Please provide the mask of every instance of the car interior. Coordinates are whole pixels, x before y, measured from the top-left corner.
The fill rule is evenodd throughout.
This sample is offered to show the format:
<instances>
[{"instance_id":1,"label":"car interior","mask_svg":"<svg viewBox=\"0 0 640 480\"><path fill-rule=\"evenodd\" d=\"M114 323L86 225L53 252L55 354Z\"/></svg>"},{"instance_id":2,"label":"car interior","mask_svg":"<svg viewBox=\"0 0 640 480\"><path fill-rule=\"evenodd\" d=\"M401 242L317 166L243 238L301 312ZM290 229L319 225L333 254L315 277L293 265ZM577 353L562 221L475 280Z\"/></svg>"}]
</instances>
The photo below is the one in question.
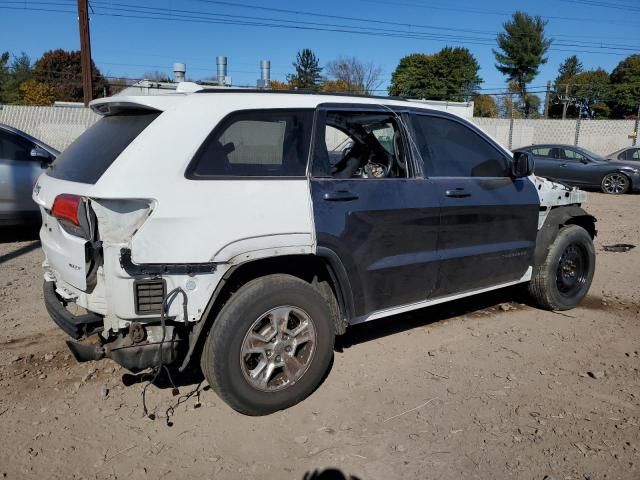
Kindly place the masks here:
<instances>
[{"instance_id":1,"label":"car interior","mask_svg":"<svg viewBox=\"0 0 640 480\"><path fill-rule=\"evenodd\" d=\"M329 164L331 177L339 179L360 178L398 178L407 177L407 168L402 137L396 118L392 114L366 113L350 113L334 112L327 114L325 136L325 142L320 141L317 152L318 160L323 164Z\"/></svg>"}]
</instances>

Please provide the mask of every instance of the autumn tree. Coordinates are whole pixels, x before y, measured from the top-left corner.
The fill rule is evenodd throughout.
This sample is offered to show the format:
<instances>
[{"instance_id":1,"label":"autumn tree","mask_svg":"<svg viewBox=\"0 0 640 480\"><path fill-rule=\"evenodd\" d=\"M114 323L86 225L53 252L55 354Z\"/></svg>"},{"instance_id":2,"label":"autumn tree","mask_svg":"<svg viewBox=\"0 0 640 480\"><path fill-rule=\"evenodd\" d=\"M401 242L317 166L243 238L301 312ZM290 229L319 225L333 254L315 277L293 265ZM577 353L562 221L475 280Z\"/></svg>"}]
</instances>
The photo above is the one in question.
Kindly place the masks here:
<instances>
[{"instance_id":1,"label":"autumn tree","mask_svg":"<svg viewBox=\"0 0 640 480\"><path fill-rule=\"evenodd\" d=\"M20 85L19 90L22 102L27 105L50 105L54 102L56 98L52 88L47 84L39 82L34 79L29 79Z\"/></svg>"},{"instance_id":2,"label":"autumn tree","mask_svg":"<svg viewBox=\"0 0 640 480\"><path fill-rule=\"evenodd\" d=\"M325 92L348 93L358 93L353 90L351 85L347 84L344 80L325 80L320 87L320 91Z\"/></svg>"},{"instance_id":3,"label":"autumn tree","mask_svg":"<svg viewBox=\"0 0 640 480\"><path fill-rule=\"evenodd\" d=\"M296 61L292 63L295 69L295 73L287 76L288 83L292 88L296 89L317 91L320 87L322 80L321 74L323 69L319 65L319 61L315 54L309 49L303 49L297 53Z\"/></svg>"},{"instance_id":4,"label":"autumn tree","mask_svg":"<svg viewBox=\"0 0 640 480\"><path fill-rule=\"evenodd\" d=\"M474 97L474 117L489 117L494 118L498 117L499 112L497 104L491 95L478 95Z\"/></svg>"},{"instance_id":5,"label":"autumn tree","mask_svg":"<svg viewBox=\"0 0 640 480\"><path fill-rule=\"evenodd\" d=\"M34 71L34 78L39 82L48 85L53 93L56 100L67 101L83 101L82 73L80 55L80 51L67 51L58 49L46 52L35 64ZM92 98L102 97L105 92L108 96L110 92L109 82L103 76L91 60Z\"/></svg>"},{"instance_id":6,"label":"autumn tree","mask_svg":"<svg viewBox=\"0 0 640 480\"><path fill-rule=\"evenodd\" d=\"M271 79L270 82L270 86L272 90L289 90L291 87L285 82L280 81Z\"/></svg>"},{"instance_id":7,"label":"autumn tree","mask_svg":"<svg viewBox=\"0 0 640 480\"><path fill-rule=\"evenodd\" d=\"M324 82L323 87L330 86L333 91L342 91L366 95L372 94L382 83L382 68L372 62L364 62L355 57L341 57L328 63L325 70L330 78L332 79Z\"/></svg>"},{"instance_id":8,"label":"autumn tree","mask_svg":"<svg viewBox=\"0 0 640 480\"><path fill-rule=\"evenodd\" d=\"M538 16L533 17L525 13L517 11L510 20L503 24L504 32L500 32L497 37L498 50L492 50L497 61L496 68L502 73L507 76L508 80L516 84L523 104L525 117L529 117L529 114L533 111L532 104L535 100L527 93L527 85L539 74L539 67L547 62L546 54L553 41L545 36L545 29L547 22Z\"/></svg>"},{"instance_id":9,"label":"autumn tree","mask_svg":"<svg viewBox=\"0 0 640 480\"><path fill-rule=\"evenodd\" d=\"M480 68L478 62L468 49L459 47L453 48L447 47L434 54L413 54L402 58L392 75L391 83L389 90L389 95L422 98L433 100L464 101L471 97L482 81L478 74Z\"/></svg>"}]
</instances>

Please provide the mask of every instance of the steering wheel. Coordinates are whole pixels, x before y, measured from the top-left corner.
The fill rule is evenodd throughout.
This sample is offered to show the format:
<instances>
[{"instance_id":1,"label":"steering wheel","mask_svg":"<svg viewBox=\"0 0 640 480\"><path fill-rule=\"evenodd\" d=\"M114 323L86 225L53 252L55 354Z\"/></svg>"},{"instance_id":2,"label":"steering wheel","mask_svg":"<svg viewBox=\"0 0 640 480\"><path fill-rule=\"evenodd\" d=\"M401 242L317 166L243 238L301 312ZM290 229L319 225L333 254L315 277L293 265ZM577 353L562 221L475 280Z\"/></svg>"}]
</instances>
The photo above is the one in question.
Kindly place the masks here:
<instances>
[{"instance_id":1,"label":"steering wheel","mask_svg":"<svg viewBox=\"0 0 640 480\"><path fill-rule=\"evenodd\" d=\"M386 178L390 175L393 164L393 159L390 155L388 159L390 161L386 164L376 161L369 160L363 167L363 172L367 178Z\"/></svg>"}]
</instances>

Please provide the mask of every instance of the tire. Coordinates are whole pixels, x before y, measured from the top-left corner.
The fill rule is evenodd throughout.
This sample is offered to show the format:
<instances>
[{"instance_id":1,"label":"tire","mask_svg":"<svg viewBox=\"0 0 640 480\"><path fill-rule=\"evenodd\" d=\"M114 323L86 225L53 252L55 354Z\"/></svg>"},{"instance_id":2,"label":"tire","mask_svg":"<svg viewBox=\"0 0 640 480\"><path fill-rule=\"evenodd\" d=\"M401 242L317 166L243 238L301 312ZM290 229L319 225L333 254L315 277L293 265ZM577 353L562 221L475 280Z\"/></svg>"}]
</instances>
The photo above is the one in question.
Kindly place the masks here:
<instances>
[{"instance_id":1,"label":"tire","mask_svg":"<svg viewBox=\"0 0 640 480\"><path fill-rule=\"evenodd\" d=\"M569 225L562 228L548 250L547 255L542 264L534 267L533 275L528 287L530 296L539 307L550 310L568 310L577 306L586 295L590 287L595 270L595 251L591 237L585 229L576 225Z\"/></svg>"},{"instance_id":2,"label":"tire","mask_svg":"<svg viewBox=\"0 0 640 480\"><path fill-rule=\"evenodd\" d=\"M625 174L616 172L605 175L601 182L601 189L603 193L611 194L615 195L619 195L627 193L630 189L631 183L630 179Z\"/></svg>"},{"instance_id":3,"label":"tire","mask_svg":"<svg viewBox=\"0 0 640 480\"><path fill-rule=\"evenodd\" d=\"M332 360L335 336L330 307L320 292L307 282L289 275L277 274L259 278L249 282L235 292L216 318L205 342L201 359L201 368L212 389L233 409L246 415L266 415L295 405L311 394L322 381Z\"/></svg>"}]
</instances>

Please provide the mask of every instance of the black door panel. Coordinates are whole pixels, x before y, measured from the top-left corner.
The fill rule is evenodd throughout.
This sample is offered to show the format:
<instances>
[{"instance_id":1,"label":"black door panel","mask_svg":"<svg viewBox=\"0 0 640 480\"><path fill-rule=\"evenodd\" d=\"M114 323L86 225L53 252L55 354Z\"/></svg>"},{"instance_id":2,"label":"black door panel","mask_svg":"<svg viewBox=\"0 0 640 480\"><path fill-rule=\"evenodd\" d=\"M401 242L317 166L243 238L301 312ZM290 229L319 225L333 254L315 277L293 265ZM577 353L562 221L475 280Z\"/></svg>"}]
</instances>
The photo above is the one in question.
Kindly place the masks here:
<instances>
[{"instance_id":1,"label":"black door panel","mask_svg":"<svg viewBox=\"0 0 640 480\"><path fill-rule=\"evenodd\" d=\"M439 280L436 296L463 292L518 280L524 275L531 264L537 232L539 201L535 188L529 179L493 178L489 179L471 178L434 178L433 181L441 196L441 224L438 246L440 261ZM469 197L457 198L446 194L451 190L468 192Z\"/></svg>"},{"instance_id":2,"label":"black door panel","mask_svg":"<svg viewBox=\"0 0 640 480\"><path fill-rule=\"evenodd\" d=\"M431 295L435 289L438 270L437 240L439 224L439 201L435 188L429 180L412 179L312 179L311 186L315 224L318 246L331 249L339 256L347 271L353 292L355 313L359 316L381 309L423 300ZM331 198L349 191L354 198L349 201L328 201L327 197Z\"/></svg>"}]
</instances>

